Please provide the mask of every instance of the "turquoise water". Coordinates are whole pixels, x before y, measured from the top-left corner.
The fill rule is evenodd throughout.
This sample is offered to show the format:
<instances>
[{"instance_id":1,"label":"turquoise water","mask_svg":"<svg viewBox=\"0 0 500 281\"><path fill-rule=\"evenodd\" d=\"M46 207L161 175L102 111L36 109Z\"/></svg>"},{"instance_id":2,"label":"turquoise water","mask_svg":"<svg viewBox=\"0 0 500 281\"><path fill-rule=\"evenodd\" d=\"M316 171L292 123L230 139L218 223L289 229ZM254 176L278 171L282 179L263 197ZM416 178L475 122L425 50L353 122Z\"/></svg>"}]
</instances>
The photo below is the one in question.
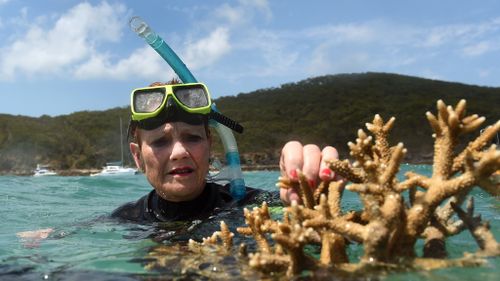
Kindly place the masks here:
<instances>
[{"instance_id":1,"label":"turquoise water","mask_svg":"<svg viewBox=\"0 0 500 281\"><path fill-rule=\"evenodd\" d=\"M0 177L0 216L2 220L0 231L0 280L23 280L44 279L51 280L72 279L76 280L145 279L165 278L170 279L183 274L176 271L175 267L160 273L144 269L144 259L150 249L158 244L147 236L158 229L152 227L119 223L105 218L111 211L125 202L135 201L151 190L143 175L122 177L14 177L6 176ZM498 258L489 260L486 266L475 268L455 268L426 272L395 273L378 277L385 280L497 280L500 262ZM490 221L494 235L500 240L500 205L497 200L486 195L481 190L477 189L473 191L476 201L476 212L481 213L483 218ZM450 239L447 245L451 257L459 257L464 251L475 252L477 246L468 232L464 232ZM278 172L244 172L247 185L268 190L275 190L274 185L278 176ZM46 228L54 228L49 238L39 242L18 238L15 233ZM358 200L354 194L347 192L344 197L343 206L348 209L358 208ZM404 170L410 169L422 173L430 173L430 166L404 166ZM358 248L349 253L354 257L361 254ZM177 262L182 259L183 251L171 254L178 255ZM203 264L199 264L200 271L204 268ZM239 221L236 226L242 225Z\"/></svg>"}]
</instances>

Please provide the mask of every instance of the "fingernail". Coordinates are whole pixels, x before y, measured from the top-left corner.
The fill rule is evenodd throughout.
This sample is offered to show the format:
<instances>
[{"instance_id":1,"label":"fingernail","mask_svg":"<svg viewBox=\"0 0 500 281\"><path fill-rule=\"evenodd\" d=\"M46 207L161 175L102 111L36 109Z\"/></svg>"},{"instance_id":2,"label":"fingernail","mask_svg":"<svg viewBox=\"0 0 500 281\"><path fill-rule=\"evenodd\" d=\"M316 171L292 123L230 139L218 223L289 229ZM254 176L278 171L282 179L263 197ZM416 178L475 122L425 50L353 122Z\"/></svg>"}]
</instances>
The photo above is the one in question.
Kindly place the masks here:
<instances>
[{"instance_id":1,"label":"fingernail","mask_svg":"<svg viewBox=\"0 0 500 281\"><path fill-rule=\"evenodd\" d=\"M298 179L297 171L296 170L292 170L290 173L290 177L295 180Z\"/></svg>"},{"instance_id":2,"label":"fingernail","mask_svg":"<svg viewBox=\"0 0 500 281\"><path fill-rule=\"evenodd\" d=\"M322 170L321 173L322 175L327 176L330 178L333 178L333 171L328 168L326 168Z\"/></svg>"},{"instance_id":3,"label":"fingernail","mask_svg":"<svg viewBox=\"0 0 500 281\"><path fill-rule=\"evenodd\" d=\"M310 187L316 187L316 181L314 180L308 180L308 183Z\"/></svg>"}]
</instances>

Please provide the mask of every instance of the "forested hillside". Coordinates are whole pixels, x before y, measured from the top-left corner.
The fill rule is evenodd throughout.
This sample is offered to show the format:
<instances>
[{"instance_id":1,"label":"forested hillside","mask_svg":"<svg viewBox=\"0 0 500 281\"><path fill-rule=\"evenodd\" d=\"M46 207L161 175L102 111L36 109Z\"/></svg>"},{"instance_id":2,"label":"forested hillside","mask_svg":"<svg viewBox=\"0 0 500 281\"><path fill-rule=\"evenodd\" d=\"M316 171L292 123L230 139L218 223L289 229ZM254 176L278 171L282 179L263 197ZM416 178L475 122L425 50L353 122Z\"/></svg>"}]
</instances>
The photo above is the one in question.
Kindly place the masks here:
<instances>
[{"instance_id":1,"label":"forested hillside","mask_svg":"<svg viewBox=\"0 0 500 281\"><path fill-rule=\"evenodd\" d=\"M323 76L234 96L220 98L215 101L220 111L245 126L244 135L236 134L243 164L276 164L281 146L288 140L297 139L305 143L330 144L338 148L343 158L348 157L347 142L355 139L357 130L372 119L377 112L386 120L392 116L397 117L392 136L392 142L403 142L408 149L407 162L429 161L432 154L432 134L425 116L426 111L435 111L436 100L441 99L454 106L460 99L467 99L468 112L487 117L486 124L491 124L500 119L500 88L481 87L392 74L375 73ZM100 168L105 162L120 160L120 117L123 121L123 134L125 134L129 116L127 106L103 111L85 111L62 116L33 118L24 116L0 115L0 173L24 174L33 169L37 163L49 164L57 170ZM221 150L218 146L215 155Z\"/></svg>"}]
</instances>

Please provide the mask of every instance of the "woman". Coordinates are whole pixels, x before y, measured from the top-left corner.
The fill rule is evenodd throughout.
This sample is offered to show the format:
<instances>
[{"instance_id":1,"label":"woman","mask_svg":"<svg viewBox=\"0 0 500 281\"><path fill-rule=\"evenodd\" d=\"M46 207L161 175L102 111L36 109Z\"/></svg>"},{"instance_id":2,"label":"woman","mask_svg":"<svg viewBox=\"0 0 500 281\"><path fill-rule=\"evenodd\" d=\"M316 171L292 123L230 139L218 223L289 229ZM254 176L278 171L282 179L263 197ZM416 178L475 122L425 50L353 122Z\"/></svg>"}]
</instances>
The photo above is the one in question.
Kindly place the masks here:
<instances>
[{"instance_id":1,"label":"woman","mask_svg":"<svg viewBox=\"0 0 500 281\"><path fill-rule=\"evenodd\" d=\"M228 187L205 181L209 166L209 156L212 143L208 122L208 115L201 110L197 113L189 112L170 97L161 105L157 104L159 110L155 116L144 113L137 114L143 116L132 120L129 128L130 148L137 167L144 172L147 179L154 189L137 201L124 204L112 212L112 217L140 223L155 222L189 221L206 218L225 208L252 203L276 201L269 193L247 187L245 197L237 203L231 196ZM283 147L280 162L281 175L289 178L293 181L298 181L297 170L301 170L313 185L320 180L334 179L334 173L326 167L325 160L339 158L335 148L328 146L321 150L315 145L303 145L296 141L290 141ZM17 235L30 245L38 245L40 240L46 239L53 230L49 228L33 231L21 232ZM301 201L294 189L280 189L281 202L288 205L294 200ZM153 83L151 87L166 85L159 83ZM173 81L168 84L179 83ZM136 106L132 103L132 109Z\"/></svg>"},{"instance_id":2,"label":"woman","mask_svg":"<svg viewBox=\"0 0 500 281\"><path fill-rule=\"evenodd\" d=\"M263 191L247 187L245 197L237 203L230 195L229 187L207 182L206 178L209 168L209 159L212 142L208 122L208 111L206 102L210 100L207 89L201 84L192 85L188 84L176 85L176 81L167 84L155 83L146 88L135 90L132 95L132 120L129 132L133 138L130 144L130 149L136 165L144 174L154 189L136 202L127 203L114 211L111 216L137 222L149 222L203 219L224 208L240 204L256 203ZM298 142L290 142L284 146L280 164L281 174L298 181L296 170L301 169L312 183L320 179L333 178L333 173L323 164L322 158L334 158L338 155L334 148L328 147L321 151L314 145L303 146ZM287 204L299 198L294 190L281 190L280 195L283 202ZM189 91L189 95L182 95L181 90ZM196 99L184 100L183 99L194 95ZM156 94L161 98L153 99Z\"/></svg>"}]
</instances>

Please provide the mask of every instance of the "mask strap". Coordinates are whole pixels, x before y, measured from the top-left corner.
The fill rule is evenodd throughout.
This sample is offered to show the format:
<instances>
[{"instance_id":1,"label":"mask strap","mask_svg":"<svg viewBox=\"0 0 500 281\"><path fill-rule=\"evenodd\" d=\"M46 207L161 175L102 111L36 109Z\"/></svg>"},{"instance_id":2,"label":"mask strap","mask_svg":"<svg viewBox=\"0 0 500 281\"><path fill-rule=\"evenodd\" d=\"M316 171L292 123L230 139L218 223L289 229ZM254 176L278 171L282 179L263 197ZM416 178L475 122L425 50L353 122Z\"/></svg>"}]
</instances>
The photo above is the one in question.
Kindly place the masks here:
<instances>
[{"instance_id":1,"label":"mask strap","mask_svg":"<svg viewBox=\"0 0 500 281\"><path fill-rule=\"evenodd\" d=\"M237 122L222 114L213 110L209 113L209 119L212 119L225 126L239 133L243 133L244 128Z\"/></svg>"}]
</instances>

